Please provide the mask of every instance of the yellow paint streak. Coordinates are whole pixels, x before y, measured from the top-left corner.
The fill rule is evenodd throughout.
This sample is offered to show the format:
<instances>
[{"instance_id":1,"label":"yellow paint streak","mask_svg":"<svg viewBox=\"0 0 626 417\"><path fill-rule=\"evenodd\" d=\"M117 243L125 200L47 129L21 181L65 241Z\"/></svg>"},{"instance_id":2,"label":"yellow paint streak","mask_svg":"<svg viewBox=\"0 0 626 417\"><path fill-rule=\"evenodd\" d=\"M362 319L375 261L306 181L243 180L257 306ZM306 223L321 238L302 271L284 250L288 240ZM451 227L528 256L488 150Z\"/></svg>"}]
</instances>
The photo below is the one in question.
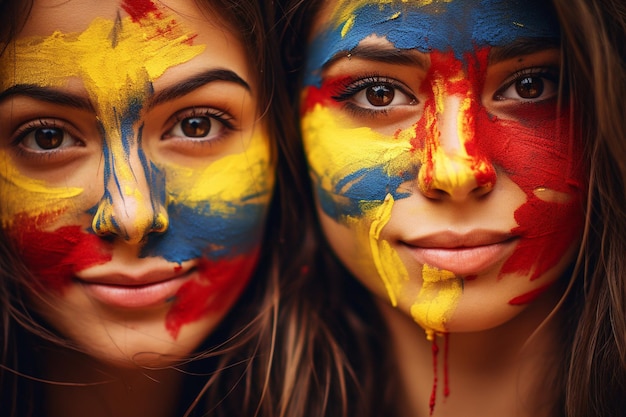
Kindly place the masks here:
<instances>
[{"instance_id":1,"label":"yellow paint streak","mask_svg":"<svg viewBox=\"0 0 626 417\"><path fill-rule=\"evenodd\" d=\"M0 151L0 187L4 201L0 216L0 223L5 227L10 226L17 214L25 213L34 217L52 212L51 207L58 213L62 212L71 207L71 199L83 193L83 189L74 187L52 187L43 181L36 180L23 175L12 164L11 159L4 151Z\"/></svg>"},{"instance_id":2,"label":"yellow paint streak","mask_svg":"<svg viewBox=\"0 0 626 417\"><path fill-rule=\"evenodd\" d=\"M409 138L415 135L414 129L409 128L397 137L381 134L368 127L352 126L349 120L338 116L338 112L318 104L302 117L302 129L305 148L310 167L319 178L322 188L329 190L333 190L337 182L359 170L383 165L391 176L397 175L405 170L411 163L407 160L414 157L411 153L411 146Z\"/></svg>"},{"instance_id":3,"label":"yellow paint streak","mask_svg":"<svg viewBox=\"0 0 626 417\"><path fill-rule=\"evenodd\" d=\"M164 168L168 176L166 182L171 200L194 208L210 206L211 212L218 212L225 215L232 214L240 204L254 197L254 202L267 202L270 198L273 185L273 177L266 174L271 171L270 152L269 140L265 134L258 132L251 139L250 144L244 152L225 156L211 163L203 169L185 167L177 165L166 165Z\"/></svg>"},{"instance_id":4,"label":"yellow paint streak","mask_svg":"<svg viewBox=\"0 0 626 417\"><path fill-rule=\"evenodd\" d=\"M437 332L447 332L446 323L454 312L462 293L462 280L458 278L451 272L432 267L424 264L422 272L423 285L414 303L411 307L411 314L414 320L426 330L427 334Z\"/></svg>"},{"instance_id":5,"label":"yellow paint streak","mask_svg":"<svg viewBox=\"0 0 626 417\"><path fill-rule=\"evenodd\" d=\"M402 284L408 281L409 277L404 265L396 252L386 240L380 240L380 233L391 217L391 213L394 202L393 196L388 193L383 203L379 207L371 224L369 232L369 241L373 259L377 271L386 288L392 306L396 307L398 303L397 299L398 295L402 288Z\"/></svg>"}]
</instances>

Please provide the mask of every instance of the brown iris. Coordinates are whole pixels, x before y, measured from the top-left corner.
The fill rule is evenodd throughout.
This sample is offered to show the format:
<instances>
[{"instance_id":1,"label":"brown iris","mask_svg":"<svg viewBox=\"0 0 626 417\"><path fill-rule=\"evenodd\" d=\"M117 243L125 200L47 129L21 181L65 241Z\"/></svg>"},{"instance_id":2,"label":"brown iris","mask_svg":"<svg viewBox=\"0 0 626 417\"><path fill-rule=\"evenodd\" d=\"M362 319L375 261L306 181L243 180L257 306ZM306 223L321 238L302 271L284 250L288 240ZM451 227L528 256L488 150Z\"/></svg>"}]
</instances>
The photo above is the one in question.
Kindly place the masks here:
<instances>
[{"instance_id":1,"label":"brown iris","mask_svg":"<svg viewBox=\"0 0 626 417\"><path fill-rule=\"evenodd\" d=\"M383 84L367 87L365 94L367 99L370 104L377 107L390 105L389 104L393 101L395 93L393 88Z\"/></svg>"}]
</instances>

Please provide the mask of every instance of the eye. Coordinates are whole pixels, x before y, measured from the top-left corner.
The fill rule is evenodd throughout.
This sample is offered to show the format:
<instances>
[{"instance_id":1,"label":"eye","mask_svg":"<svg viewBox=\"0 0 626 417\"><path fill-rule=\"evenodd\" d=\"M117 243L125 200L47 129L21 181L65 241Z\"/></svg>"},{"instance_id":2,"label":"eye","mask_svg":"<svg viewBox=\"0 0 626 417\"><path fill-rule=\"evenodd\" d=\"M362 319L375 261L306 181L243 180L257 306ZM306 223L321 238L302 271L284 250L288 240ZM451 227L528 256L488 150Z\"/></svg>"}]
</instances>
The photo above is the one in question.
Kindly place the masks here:
<instances>
[{"instance_id":1,"label":"eye","mask_svg":"<svg viewBox=\"0 0 626 417\"><path fill-rule=\"evenodd\" d=\"M32 152L45 152L54 151L73 146L82 146L82 142L69 133L70 128L62 122L54 120L41 119L32 122L19 129L17 141L21 147Z\"/></svg>"},{"instance_id":2,"label":"eye","mask_svg":"<svg viewBox=\"0 0 626 417\"><path fill-rule=\"evenodd\" d=\"M224 112L208 108L194 108L181 111L174 116L175 122L173 126L164 134L162 139L180 138L191 140L204 140L209 141L216 140L222 137L234 128L230 117Z\"/></svg>"},{"instance_id":3,"label":"eye","mask_svg":"<svg viewBox=\"0 0 626 417\"><path fill-rule=\"evenodd\" d=\"M415 96L408 92L409 89L397 81L383 77L368 77L354 81L340 87L339 93L331 98L339 102L346 101L352 105L363 109L378 110L383 110L388 107L418 104Z\"/></svg>"},{"instance_id":4,"label":"eye","mask_svg":"<svg viewBox=\"0 0 626 417\"><path fill-rule=\"evenodd\" d=\"M548 69L538 68L531 68L516 73L503 87L498 90L494 96L494 100L544 101L556 96L558 92L558 76L552 71Z\"/></svg>"}]
</instances>

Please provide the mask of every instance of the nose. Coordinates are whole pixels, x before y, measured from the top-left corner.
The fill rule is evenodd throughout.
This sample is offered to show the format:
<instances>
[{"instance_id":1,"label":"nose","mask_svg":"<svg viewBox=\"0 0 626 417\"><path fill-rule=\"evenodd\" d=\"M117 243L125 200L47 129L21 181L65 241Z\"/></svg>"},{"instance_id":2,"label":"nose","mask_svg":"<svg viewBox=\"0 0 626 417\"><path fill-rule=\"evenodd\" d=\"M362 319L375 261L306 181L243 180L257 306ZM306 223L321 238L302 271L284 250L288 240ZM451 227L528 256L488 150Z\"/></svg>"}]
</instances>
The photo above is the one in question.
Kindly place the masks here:
<instances>
[{"instance_id":1,"label":"nose","mask_svg":"<svg viewBox=\"0 0 626 417\"><path fill-rule=\"evenodd\" d=\"M429 199L446 200L461 202L469 198L478 198L486 195L492 190L496 182L496 171L488 159L478 153L475 145L475 125L472 108L475 104L469 96L457 95L445 95L438 100L438 104L431 114L433 121L425 139L424 156L418 174L418 187L421 193Z\"/></svg>"},{"instance_id":2,"label":"nose","mask_svg":"<svg viewBox=\"0 0 626 417\"><path fill-rule=\"evenodd\" d=\"M132 154L128 153L117 155L112 151L105 162L105 189L104 194L98 204L92 223L92 227L96 234L103 236L112 236L122 239L130 244L137 244L143 241L149 233L164 233L169 228L169 220L165 206L164 180L156 168L151 168L146 161L145 157L137 151Z\"/></svg>"}]
</instances>

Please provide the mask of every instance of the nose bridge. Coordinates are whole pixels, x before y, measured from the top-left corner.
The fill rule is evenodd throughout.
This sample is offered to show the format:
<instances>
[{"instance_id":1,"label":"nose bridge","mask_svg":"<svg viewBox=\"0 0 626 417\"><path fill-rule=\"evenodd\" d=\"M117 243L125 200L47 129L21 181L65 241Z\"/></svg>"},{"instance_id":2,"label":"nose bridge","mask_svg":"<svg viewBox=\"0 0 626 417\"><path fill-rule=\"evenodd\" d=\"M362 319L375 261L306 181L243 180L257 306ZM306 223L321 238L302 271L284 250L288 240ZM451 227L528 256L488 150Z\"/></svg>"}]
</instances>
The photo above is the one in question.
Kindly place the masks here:
<instances>
[{"instance_id":1,"label":"nose bridge","mask_svg":"<svg viewBox=\"0 0 626 417\"><path fill-rule=\"evenodd\" d=\"M459 75L459 82L453 83L439 79L433 83L434 103L432 132L426 140L427 151L418 175L419 188L427 197L440 197L444 196L453 200L461 200L473 195L483 195L491 189L495 183L495 170L483 155L477 154L476 147L471 147L472 153L468 152L468 144L475 143L475 117L474 110L477 106L475 94L467 82L462 82L462 76Z\"/></svg>"},{"instance_id":2,"label":"nose bridge","mask_svg":"<svg viewBox=\"0 0 626 417\"><path fill-rule=\"evenodd\" d=\"M113 137L104 147L104 194L98 205L92 224L94 231L100 235L114 235L129 243L136 244L144 240L148 233L165 231L169 225L165 207L164 194L158 182L158 176L153 173L141 148L136 141L123 141Z\"/></svg>"}]
</instances>

